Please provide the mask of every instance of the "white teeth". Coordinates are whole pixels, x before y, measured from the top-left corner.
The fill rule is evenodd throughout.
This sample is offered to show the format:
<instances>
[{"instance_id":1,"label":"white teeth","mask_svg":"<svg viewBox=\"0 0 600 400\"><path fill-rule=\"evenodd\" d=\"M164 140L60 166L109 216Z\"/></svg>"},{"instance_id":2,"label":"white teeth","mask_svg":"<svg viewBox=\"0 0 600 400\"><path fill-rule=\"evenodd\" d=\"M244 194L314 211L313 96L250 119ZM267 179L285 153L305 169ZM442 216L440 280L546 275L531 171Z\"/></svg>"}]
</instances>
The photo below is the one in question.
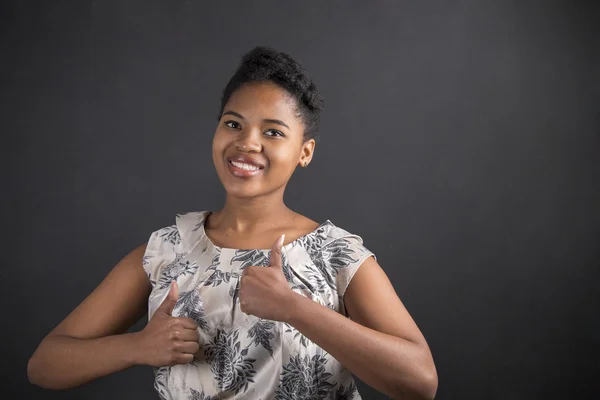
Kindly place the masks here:
<instances>
[{"instance_id":1,"label":"white teeth","mask_svg":"<svg viewBox=\"0 0 600 400\"><path fill-rule=\"evenodd\" d=\"M232 161L231 162L232 164L238 168L245 170L252 171L257 171L261 168L252 165L238 162Z\"/></svg>"}]
</instances>

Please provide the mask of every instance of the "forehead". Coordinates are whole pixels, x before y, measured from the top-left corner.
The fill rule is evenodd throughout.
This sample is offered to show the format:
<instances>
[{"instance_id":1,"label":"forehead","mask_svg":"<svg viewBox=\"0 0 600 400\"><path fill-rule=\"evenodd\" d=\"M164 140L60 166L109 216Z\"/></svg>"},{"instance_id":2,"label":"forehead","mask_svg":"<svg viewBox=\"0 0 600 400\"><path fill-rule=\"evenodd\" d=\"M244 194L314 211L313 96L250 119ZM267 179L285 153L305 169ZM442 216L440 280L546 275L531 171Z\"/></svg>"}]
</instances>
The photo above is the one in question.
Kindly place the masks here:
<instances>
[{"instance_id":1,"label":"forehead","mask_svg":"<svg viewBox=\"0 0 600 400\"><path fill-rule=\"evenodd\" d=\"M241 114L247 119L279 119L289 124L302 124L296 111L296 101L289 93L277 85L271 82L253 82L244 84L233 93L226 104L223 111L235 111Z\"/></svg>"}]
</instances>

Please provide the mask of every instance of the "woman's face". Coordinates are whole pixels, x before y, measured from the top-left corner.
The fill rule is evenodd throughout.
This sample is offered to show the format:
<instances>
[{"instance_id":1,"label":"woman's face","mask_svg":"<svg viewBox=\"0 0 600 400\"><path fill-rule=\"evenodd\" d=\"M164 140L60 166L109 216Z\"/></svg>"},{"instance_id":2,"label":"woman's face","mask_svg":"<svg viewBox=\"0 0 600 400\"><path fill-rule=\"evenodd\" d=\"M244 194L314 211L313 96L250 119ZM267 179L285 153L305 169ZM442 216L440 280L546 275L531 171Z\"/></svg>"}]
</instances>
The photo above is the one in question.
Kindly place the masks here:
<instances>
[{"instance_id":1,"label":"woman's face","mask_svg":"<svg viewBox=\"0 0 600 400\"><path fill-rule=\"evenodd\" d=\"M310 162L314 149L315 143L313 139L303 142L304 126L300 117L296 115L296 102L285 90L270 82L253 82L242 86L232 94L225 107L214 136L212 150L213 160L218 176L229 196L249 198L271 194L279 190L283 191L298 164Z\"/></svg>"}]
</instances>

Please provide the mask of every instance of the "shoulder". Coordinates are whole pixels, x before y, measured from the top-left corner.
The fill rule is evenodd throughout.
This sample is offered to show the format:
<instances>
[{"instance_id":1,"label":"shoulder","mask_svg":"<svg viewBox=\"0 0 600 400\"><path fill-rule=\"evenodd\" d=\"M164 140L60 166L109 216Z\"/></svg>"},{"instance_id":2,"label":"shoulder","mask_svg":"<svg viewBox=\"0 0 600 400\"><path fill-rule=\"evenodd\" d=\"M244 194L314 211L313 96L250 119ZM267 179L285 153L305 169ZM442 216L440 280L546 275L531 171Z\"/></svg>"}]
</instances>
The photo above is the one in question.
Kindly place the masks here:
<instances>
[{"instance_id":1,"label":"shoulder","mask_svg":"<svg viewBox=\"0 0 600 400\"><path fill-rule=\"evenodd\" d=\"M320 273L321 281L327 284L337 294L333 300L334 308L345 315L346 311L343 301L343 297L353 277L367 259L375 256L363 243L363 237L337 226L328 219L304 239L302 244L312 263Z\"/></svg>"},{"instance_id":2,"label":"shoulder","mask_svg":"<svg viewBox=\"0 0 600 400\"><path fill-rule=\"evenodd\" d=\"M337 265L341 263L346 266L358 261L361 261L374 254L364 246L362 237L345 229L339 227L329 220L322 223L313 231L305 236L298 239L297 244L302 246L313 259L318 258L320 263L326 262Z\"/></svg>"},{"instance_id":3,"label":"shoulder","mask_svg":"<svg viewBox=\"0 0 600 400\"><path fill-rule=\"evenodd\" d=\"M163 227L152 232L145 247L139 249L144 251L142 261L142 265L153 286L158 281L159 277L164 269L169 269L175 266L193 250L203 237L204 221L209 212L205 211L199 212L191 212L180 214L176 214L174 223Z\"/></svg>"},{"instance_id":4,"label":"shoulder","mask_svg":"<svg viewBox=\"0 0 600 400\"><path fill-rule=\"evenodd\" d=\"M315 232L317 236L324 238L323 246L334 244L346 243L356 245L363 245L363 238L357 234L349 231L343 228L336 225L328 219L318 227Z\"/></svg>"}]
</instances>

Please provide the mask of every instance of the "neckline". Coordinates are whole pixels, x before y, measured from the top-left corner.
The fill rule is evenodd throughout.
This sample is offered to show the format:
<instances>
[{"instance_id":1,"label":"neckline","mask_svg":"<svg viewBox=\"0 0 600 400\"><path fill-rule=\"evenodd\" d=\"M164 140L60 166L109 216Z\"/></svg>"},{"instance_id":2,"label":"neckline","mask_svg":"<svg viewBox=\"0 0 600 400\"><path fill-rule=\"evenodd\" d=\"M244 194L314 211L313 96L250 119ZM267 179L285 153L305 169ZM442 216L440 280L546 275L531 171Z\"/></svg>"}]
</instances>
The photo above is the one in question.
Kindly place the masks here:
<instances>
[{"instance_id":1,"label":"neckline","mask_svg":"<svg viewBox=\"0 0 600 400\"><path fill-rule=\"evenodd\" d=\"M200 225L200 234L206 241L210 246L219 251L263 251L261 252L271 251L271 248L267 249L243 249L223 247L217 245L210 239L206 233L205 229L205 225L209 216L214 212L206 211L204 215L203 220ZM328 219L318 225L315 229L303 235L288 243L283 245L282 248L286 250L291 247L293 247L296 243L309 236L316 234L317 231L332 222Z\"/></svg>"}]
</instances>

